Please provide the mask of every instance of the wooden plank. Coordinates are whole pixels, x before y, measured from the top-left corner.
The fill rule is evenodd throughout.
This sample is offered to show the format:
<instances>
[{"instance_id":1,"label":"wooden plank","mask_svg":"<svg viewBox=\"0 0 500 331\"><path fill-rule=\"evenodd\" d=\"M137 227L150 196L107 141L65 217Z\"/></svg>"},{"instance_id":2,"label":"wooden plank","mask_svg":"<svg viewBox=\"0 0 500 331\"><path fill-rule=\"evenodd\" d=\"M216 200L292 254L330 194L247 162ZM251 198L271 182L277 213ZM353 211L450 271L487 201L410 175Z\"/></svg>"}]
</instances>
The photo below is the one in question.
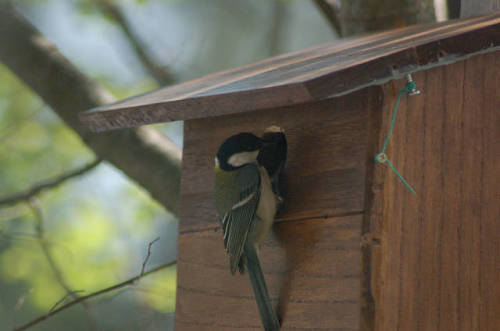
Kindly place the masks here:
<instances>
[{"instance_id":1,"label":"wooden plank","mask_svg":"<svg viewBox=\"0 0 500 331\"><path fill-rule=\"evenodd\" d=\"M495 330L499 325L500 261L500 218L498 176L500 129L500 94L497 89L500 75L500 51L470 58L462 62L431 69L413 76L423 95L403 99L387 154L394 165L415 189L417 193L414 197L387 167L380 165L375 166L372 181L374 185L368 192L372 200L366 211L363 238L371 253L363 261L370 265L362 268L370 279L364 281L371 292L372 301L365 300L365 304L372 304L365 311L363 330ZM396 88L385 85L385 99L382 128L379 132L378 146L385 138L396 93L405 83L399 81Z\"/></svg>"},{"instance_id":2,"label":"wooden plank","mask_svg":"<svg viewBox=\"0 0 500 331\"><path fill-rule=\"evenodd\" d=\"M360 227L362 214L352 216L323 219L311 219L293 222L280 222L274 226L275 234L264 241L259 253L263 269L273 304L278 306L283 322L283 330L358 330L359 316L360 259L359 244ZM180 234L179 243L177 304L175 326L175 330L252 330L261 329L260 320L247 274L231 276L223 246L221 232L218 230L201 233Z\"/></svg>"},{"instance_id":3,"label":"wooden plank","mask_svg":"<svg viewBox=\"0 0 500 331\"><path fill-rule=\"evenodd\" d=\"M479 174L480 182L474 186L479 197L466 203L473 203L473 208L463 217L467 222L467 226L474 228L473 232L466 228L464 232L475 233L472 239L468 233L468 244L472 240L479 245L479 252L476 267L468 272L464 281L474 285L469 288L463 300L476 300L480 297L478 311L474 310L475 323L479 325L479 330L486 330L500 324L500 300L497 300L500 296L500 248L500 205L499 174L500 154L499 150L500 142L499 124L500 120L500 94L498 90L498 78L500 74L500 58L497 52L497 56L490 55L478 60L477 65L484 65L483 70L478 72L474 72L474 66L468 66L467 73L474 77L472 85L482 81L484 85L478 85L479 90L472 90L483 97L481 119L475 118L464 127L476 137L472 144L480 148L482 157ZM474 173L477 177L478 164L472 155L469 156L467 174ZM474 225L473 220L478 218L483 220L478 227ZM476 258L470 255L469 260ZM470 114L466 121L474 115ZM469 307L461 307L462 311ZM483 94L479 91L489 91Z\"/></svg>"},{"instance_id":4,"label":"wooden plank","mask_svg":"<svg viewBox=\"0 0 500 331\"><path fill-rule=\"evenodd\" d=\"M381 107L381 90L377 88L369 88L356 93L351 97L336 98L308 104L235 115L187 121L185 125L181 193L180 232L195 231L217 226L218 222L215 214L213 198L213 168L216 151L224 139L239 132L253 132L259 136L267 126L276 125L284 128L287 136L289 151L284 180L285 207L279 219L296 219L331 216L362 211L363 206L365 162L366 154L366 117L371 108Z\"/></svg>"},{"instance_id":5,"label":"wooden plank","mask_svg":"<svg viewBox=\"0 0 500 331\"><path fill-rule=\"evenodd\" d=\"M452 21L404 28L334 44L322 45L302 51L269 59L225 72L211 75L194 81L155 91L81 114L81 119L90 128L97 131L167 121L194 119L290 105L324 99L333 96L347 93L366 86L382 84L388 80L400 77L405 73L423 70L433 65L441 65L463 59L477 52L493 51L500 46L500 13L495 13L490 15L472 19Z\"/></svg>"}]
</instances>

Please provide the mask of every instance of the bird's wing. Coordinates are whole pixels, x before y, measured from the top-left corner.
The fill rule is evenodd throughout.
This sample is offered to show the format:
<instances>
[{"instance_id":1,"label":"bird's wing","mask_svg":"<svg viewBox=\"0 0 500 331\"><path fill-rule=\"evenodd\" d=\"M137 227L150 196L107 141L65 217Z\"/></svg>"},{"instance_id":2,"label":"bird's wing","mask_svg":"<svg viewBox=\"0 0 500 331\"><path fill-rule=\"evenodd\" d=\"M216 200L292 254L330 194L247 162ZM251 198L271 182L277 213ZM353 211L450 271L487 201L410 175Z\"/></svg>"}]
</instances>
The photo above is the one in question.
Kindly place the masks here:
<instances>
[{"instance_id":1,"label":"bird's wing","mask_svg":"<svg viewBox=\"0 0 500 331\"><path fill-rule=\"evenodd\" d=\"M238 176L235 177L233 185L239 188L238 192L234 191L235 196L233 202L232 207L226 212L222 218L222 227L224 235L224 244L230 259L231 272L234 273L238 267L248 235L258 207L260 196L260 176L258 168L255 164L248 164L239 170Z\"/></svg>"}]
</instances>

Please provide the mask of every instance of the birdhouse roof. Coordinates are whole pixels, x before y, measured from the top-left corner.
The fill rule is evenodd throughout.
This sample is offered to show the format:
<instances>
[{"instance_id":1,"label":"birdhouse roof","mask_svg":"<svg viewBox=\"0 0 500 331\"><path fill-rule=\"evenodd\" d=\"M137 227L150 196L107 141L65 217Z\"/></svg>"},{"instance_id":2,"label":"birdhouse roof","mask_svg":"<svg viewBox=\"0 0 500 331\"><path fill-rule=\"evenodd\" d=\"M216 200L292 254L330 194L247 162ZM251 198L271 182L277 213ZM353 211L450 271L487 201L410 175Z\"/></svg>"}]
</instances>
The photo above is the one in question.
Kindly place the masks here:
<instances>
[{"instance_id":1,"label":"birdhouse roof","mask_svg":"<svg viewBox=\"0 0 500 331\"><path fill-rule=\"evenodd\" d=\"M80 118L91 130L100 131L118 128L131 127L154 123L210 117L299 104L339 96L369 86L383 84L390 80L400 78L409 73L462 60L475 54L500 50L500 12L466 20L456 20L439 23L412 26L357 38L341 40L270 58L244 66L206 76L195 80L149 92L80 114Z\"/></svg>"}]
</instances>

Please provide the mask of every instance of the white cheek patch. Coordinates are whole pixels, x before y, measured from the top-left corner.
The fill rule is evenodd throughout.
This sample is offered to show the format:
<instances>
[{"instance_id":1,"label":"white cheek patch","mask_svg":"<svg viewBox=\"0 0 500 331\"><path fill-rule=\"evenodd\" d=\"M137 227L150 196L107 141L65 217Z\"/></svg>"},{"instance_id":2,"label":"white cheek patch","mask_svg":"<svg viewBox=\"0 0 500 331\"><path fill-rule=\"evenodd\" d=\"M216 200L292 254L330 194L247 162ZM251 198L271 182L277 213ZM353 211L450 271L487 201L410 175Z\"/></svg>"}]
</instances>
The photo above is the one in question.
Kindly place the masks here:
<instances>
[{"instance_id":1,"label":"white cheek patch","mask_svg":"<svg viewBox=\"0 0 500 331\"><path fill-rule=\"evenodd\" d=\"M259 152L257 149L257 151L247 152L243 152L237 153L231 156L228 160L228 164L229 164L234 167L238 167L247 164L251 163L255 163Z\"/></svg>"}]
</instances>

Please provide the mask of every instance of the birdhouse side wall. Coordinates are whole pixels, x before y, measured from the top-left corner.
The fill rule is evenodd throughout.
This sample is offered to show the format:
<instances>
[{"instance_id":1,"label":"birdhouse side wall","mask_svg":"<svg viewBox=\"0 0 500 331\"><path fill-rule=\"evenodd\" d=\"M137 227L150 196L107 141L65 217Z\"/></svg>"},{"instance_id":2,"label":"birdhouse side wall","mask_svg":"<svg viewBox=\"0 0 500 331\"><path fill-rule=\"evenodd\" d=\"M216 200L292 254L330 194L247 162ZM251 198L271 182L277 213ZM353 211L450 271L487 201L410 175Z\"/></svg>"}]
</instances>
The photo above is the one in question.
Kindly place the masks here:
<instances>
[{"instance_id":1,"label":"birdhouse side wall","mask_svg":"<svg viewBox=\"0 0 500 331\"><path fill-rule=\"evenodd\" d=\"M368 166L366 212L363 224L363 276L363 330L495 330L498 325L500 275L499 271L500 248L498 230L500 226L500 210L498 187L500 156L499 150L500 96L499 84L500 70L500 52L472 56L466 60L416 73L412 77L423 94L402 98L392 135L386 153L393 165L416 191L414 196L387 166L371 162ZM377 137L369 148L375 152L380 149L387 134L397 93L404 88L404 81L384 85L385 100L382 114L374 114L371 123L382 123Z\"/></svg>"}]
</instances>

